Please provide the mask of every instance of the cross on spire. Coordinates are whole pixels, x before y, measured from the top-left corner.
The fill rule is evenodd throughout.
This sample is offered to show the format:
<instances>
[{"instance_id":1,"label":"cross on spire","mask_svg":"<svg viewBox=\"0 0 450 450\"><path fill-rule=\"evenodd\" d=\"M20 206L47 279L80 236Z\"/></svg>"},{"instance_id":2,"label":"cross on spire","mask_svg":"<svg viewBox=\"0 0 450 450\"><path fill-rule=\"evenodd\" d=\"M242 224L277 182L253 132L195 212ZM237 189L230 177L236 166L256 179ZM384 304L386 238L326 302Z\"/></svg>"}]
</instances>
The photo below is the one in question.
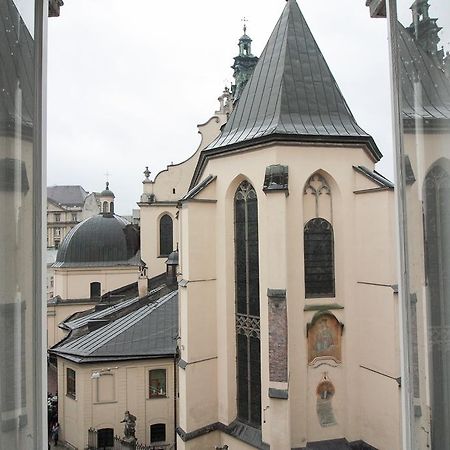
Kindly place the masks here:
<instances>
[{"instance_id":1,"label":"cross on spire","mask_svg":"<svg viewBox=\"0 0 450 450\"><path fill-rule=\"evenodd\" d=\"M248 20L246 17L244 17L241 19L241 23L242 22L244 23L243 28L244 34L246 34L247 27L246 22L247 24Z\"/></svg>"}]
</instances>

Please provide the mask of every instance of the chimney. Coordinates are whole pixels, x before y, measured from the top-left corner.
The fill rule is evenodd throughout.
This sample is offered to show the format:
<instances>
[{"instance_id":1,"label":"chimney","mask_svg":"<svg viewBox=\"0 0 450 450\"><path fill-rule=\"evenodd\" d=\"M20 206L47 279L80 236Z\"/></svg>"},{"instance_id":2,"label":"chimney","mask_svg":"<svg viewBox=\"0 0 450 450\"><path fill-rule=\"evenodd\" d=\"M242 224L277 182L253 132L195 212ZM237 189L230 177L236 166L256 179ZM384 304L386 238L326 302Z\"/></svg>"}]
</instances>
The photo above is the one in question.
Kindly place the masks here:
<instances>
[{"instance_id":1,"label":"chimney","mask_svg":"<svg viewBox=\"0 0 450 450\"><path fill-rule=\"evenodd\" d=\"M145 297L148 293L148 283L147 272L147 268L145 265L140 267L140 271L138 281L138 292L139 298Z\"/></svg>"}]
</instances>

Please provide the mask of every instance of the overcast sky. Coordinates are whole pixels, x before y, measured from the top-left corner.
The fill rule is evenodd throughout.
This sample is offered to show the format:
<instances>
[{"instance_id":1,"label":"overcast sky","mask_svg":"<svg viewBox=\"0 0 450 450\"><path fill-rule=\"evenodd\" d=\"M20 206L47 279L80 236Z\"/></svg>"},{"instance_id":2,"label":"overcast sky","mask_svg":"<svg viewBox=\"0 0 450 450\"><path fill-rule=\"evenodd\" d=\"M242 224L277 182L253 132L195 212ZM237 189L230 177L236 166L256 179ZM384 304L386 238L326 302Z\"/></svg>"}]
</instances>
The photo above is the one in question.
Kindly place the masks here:
<instances>
[{"instance_id":1,"label":"overcast sky","mask_svg":"<svg viewBox=\"0 0 450 450\"><path fill-rule=\"evenodd\" d=\"M231 66L238 50L237 43L242 33L242 17L248 18L248 33L253 40L253 53L259 56L285 5L285 0L236 0L218 1L204 0L160 2L145 0L66 0L60 17L49 21L48 78L48 184L81 184L87 191L103 190L107 172L116 198L116 211L120 214L130 214L142 191L143 170L148 166L153 176L172 162L177 163L194 153L199 143L196 125L207 121L218 106L217 98L232 79ZM377 168L389 177L393 176L387 33L387 22L382 19L371 19L364 0L298 0L299 5L358 123L373 136L384 156Z\"/></svg>"}]
</instances>

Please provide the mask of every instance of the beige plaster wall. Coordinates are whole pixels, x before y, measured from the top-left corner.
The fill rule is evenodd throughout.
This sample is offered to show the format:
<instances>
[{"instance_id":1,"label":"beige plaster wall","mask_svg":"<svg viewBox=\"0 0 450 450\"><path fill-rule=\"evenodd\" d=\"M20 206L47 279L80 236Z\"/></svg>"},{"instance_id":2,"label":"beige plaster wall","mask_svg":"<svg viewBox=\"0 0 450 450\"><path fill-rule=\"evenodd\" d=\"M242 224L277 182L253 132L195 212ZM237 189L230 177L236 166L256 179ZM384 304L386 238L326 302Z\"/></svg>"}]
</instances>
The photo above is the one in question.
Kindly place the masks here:
<instances>
[{"instance_id":1,"label":"beige plaster wall","mask_svg":"<svg viewBox=\"0 0 450 450\"><path fill-rule=\"evenodd\" d=\"M161 256L160 251L160 233L159 226L161 217L166 214L170 215L173 221L173 243L172 247L175 251L178 241L178 231L177 208L175 204L159 203L154 204L149 204L145 206L141 206L140 212L141 216L141 230L140 234L141 244L141 258L147 265L149 278L160 274L166 271L166 264L167 256Z\"/></svg>"},{"instance_id":2,"label":"beige plaster wall","mask_svg":"<svg viewBox=\"0 0 450 450\"><path fill-rule=\"evenodd\" d=\"M139 276L139 271L138 267L132 266L121 266L117 267L113 267L97 268L93 267L79 268L54 268L54 296L58 295L63 299L88 299L90 296L90 282L101 282L101 295L125 285L136 282Z\"/></svg>"},{"instance_id":3,"label":"beige plaster wall","mask_svg":"<svg viewBox=\"0 0 450 450\"><path fill-rule=\"evenodd\" d=\"M136 437L140 443L150 445L150 425L158 423L166 423L166 443L173 444L175 439L174 420L174 378L173 359L162 359L93 364L77 364L58 357L58 402L61 431L60 436L62 441L66 441L79 450L84 449L88 442L88 429L113 428L115 434L123 436L123 426L122 421L126 410L137 417L136 426ZM167 397L161 398L149 398L148 394L149 384L149 374L150 369L166 369L167 381ZM66 370L69 367L76 371L76 399L66 396ZM103 381L103 377L112 377L101 388L104 397L98 398L98 383ZM93 372L101 372L100 378L92 379Z\"/></svg>"},{"instance_id":4,"label":"beige plaster wall","mask_svg":"<svg viewBox=\"0 0 450 450\"><path fill-rule=\"evenodd\" d=\"M200 145L193 155L181 163L169 165L167 169L157 174L153 180L143 180L143 193L139 202L141 222L141 258L146 262L148 269L148 276L152 277L166 271L165 262L166 258L160 256L159 247L159 218L166 213L170 214L173 219L174 227L174 238L173 247L175 251L178 241L177 201L187 193L201 151L216 138L227 119L227 113L219 110L206 122L198 126L198 131L201 136ZM155 202L149 202L149 197L152 193L155 197Z\"/></svg>"},{"instance_id":5,"label":"beige plaster wall","mask_svg":"<svg viewBox=\"0 0 450 450\"><path fill-rule=\"evenodd\" d=\"M365 194L354 194L359 189L378 189L379 185L355 173L353 166L361 164L373 170L374 162L362 148L291 145L275 145L210 160L202 176L217 175L214 186L202 192L201 199L217 202L187 201L180 210L181 276L189 284L180 290L180 313L182 358L189 364L192 358L209 358L217 355L217 420L228 425L236 416L235 330L234 315L234 253L233 198L237 187L243 179L248 179L256 189L258 200L261 316L262 386L262 408L265 412L265 421L262 425L263 440L281 449L303 446L308 441L345 437L350 440L365 439L380 449L391 450L398 447L400 436L400 417L398 387L394 380L360 369L363 362L393 376L398 376L398 359L396 302L390 285L395 284L393 210L393 191L378 191ZM334 298L304 299L303 225L311 214L304 204L304 186L309 177L319 170L326 179L332 191L332 210L329 214L334 227L336 294ZM281 387L268 380L268 331L267 288L287 289L288 329L289 400L281 403L268 397L268 387ZM329 308L344 325L342 363L308 366L306 346L306 327L315 312L303 310L311 306L317 308ZM194 400L211 376L211 370L198 366L198 378L192 380L180 368L180 377L186 385L180 389L180 424L187 433L216 420L207 408L199 408ZM316 408L316 389L325 371L336 388L333 404L337 425L323 429L318 422ZM265 194L262 190L265 168L272 164L289 165L289 196L282 193ZM217 337L216 355L211 354L212 347L196 342L194 336L200 329L205 341L211 340L209 328L205 330L205 321L215 320ZM211 294L205 282L199 282L197 290L190 289L190 282L208 279L213 276L215 271L215 293ZM215 255L215 264L208 257L203 260L196 252L206 247L211 255ZM368 401L362 400L361 384L377 392L366 396ZM286 430L288 440L276 443L273 439L279 440L279 429ZM200 223L209 223L199 232L192 232ZM373 322L371 327L362 326L369 316ZM196 412L196 420L189 421L193 408ZM377 418L372 418L371 411L377 411ZM380 412L388 410L387 419ZM339 305L339 309L333 310L333 304ZM372 294L373 285L379 290Z\"/></svg>"}]
</instances>

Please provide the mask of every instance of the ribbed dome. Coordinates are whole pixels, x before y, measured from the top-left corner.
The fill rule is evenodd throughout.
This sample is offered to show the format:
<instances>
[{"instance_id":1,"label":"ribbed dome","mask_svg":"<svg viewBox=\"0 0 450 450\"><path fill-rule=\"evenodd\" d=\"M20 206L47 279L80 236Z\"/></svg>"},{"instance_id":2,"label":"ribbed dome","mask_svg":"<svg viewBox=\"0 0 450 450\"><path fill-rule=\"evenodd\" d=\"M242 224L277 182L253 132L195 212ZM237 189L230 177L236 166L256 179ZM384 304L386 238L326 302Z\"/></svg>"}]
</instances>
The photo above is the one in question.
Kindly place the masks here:
<instances>
[{"instance_id":1,"label":"ribbed dome","mask_svg":"<svg viewBox=\"0 0 450 450\"><path fill-rule=\"evenodd\" d=\"M85 220L74 227L64 239L58 251L54 267L68 267L119 266L123 265L132 266L140 265L139 238L139 233L133 225L122 217L112 214L99 214Z\"/></svg>"}]
</instances>

